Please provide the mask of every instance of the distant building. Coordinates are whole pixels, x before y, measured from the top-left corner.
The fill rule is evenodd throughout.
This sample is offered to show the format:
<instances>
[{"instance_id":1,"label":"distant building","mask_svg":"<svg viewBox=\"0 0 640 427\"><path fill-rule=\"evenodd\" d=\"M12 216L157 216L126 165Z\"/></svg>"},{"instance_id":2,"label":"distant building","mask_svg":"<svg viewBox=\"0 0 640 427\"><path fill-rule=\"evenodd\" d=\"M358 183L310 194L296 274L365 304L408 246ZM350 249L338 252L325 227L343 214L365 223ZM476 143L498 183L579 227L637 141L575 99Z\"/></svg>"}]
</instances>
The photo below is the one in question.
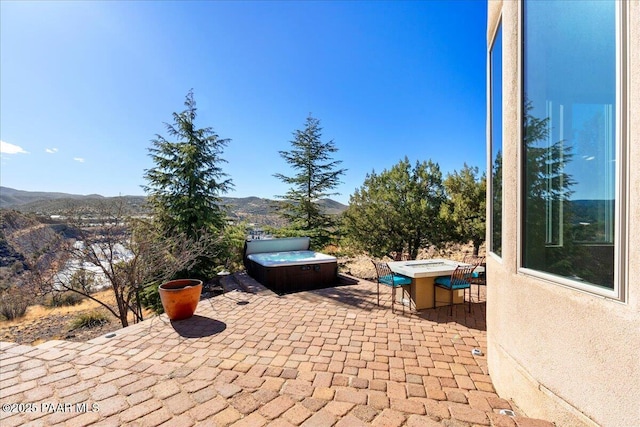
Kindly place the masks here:
<instances>
[{"instance_id":1,"label":"distant building","mask_svg":"<svg viewBox=\"0 0 640 427\"><path fill-rule=\"evenodd\" d=\"M640 167L640 1L579 1L488 1L488 186L487 329L488 365L494 385L501 396L510 399L529 416L551 420L559 426L640 426Z\"/></svg>"},{"instance_id":2,"label":"distant building","mask_svg":"<svg viewBox=\"0 0 640 427\"><path fill-rule=\"evenodd\" d=\"M248 230L247 240L270 239L274 237L261 228L255 227L253 227Z\"/></svg>"}]
</instances>

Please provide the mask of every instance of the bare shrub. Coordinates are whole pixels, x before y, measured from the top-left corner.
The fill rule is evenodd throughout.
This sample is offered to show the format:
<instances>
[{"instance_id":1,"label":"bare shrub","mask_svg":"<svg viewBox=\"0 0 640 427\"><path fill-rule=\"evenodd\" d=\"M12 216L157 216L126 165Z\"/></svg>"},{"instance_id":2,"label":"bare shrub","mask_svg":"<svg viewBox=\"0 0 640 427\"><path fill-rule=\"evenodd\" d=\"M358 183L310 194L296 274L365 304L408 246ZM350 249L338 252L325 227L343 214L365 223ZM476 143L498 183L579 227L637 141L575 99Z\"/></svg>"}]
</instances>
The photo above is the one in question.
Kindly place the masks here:
<instances>
[{"instance_id":1,"label":"bare shrub","mask_svg":"<svg viewBox=\"0 0 640 427\"><path fill-rule=\"evenodd\" d=\"M0 315L6 320L13 320L24 316L29 305L29 298L25 295L24 291L17 287L13 286L5 290L0 293Z\"/></svg>"}]
</instances>

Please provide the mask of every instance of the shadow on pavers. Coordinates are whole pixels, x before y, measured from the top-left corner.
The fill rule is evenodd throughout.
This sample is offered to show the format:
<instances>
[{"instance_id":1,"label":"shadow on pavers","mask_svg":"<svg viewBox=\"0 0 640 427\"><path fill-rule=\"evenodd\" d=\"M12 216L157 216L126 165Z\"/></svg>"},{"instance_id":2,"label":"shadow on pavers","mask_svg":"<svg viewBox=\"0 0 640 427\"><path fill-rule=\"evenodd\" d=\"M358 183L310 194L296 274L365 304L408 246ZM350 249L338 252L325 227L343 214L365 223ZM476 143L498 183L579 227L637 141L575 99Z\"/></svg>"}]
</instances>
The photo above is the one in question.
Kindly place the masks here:
<instances>
[{"instance_id":1,"label":"shadow on pavers","mask_svg":"<svg viewBox=\"0 0 640 427\"><path fill-rule=\"evenodd\" d=\"M170 322L175 331L181 336L187 338L201 338L215 335L225 330L226 328L226 324L220 321L206 317L197 315L195 315L190 318L182 320L171 320Z\"/></svg>"}]
</instances>

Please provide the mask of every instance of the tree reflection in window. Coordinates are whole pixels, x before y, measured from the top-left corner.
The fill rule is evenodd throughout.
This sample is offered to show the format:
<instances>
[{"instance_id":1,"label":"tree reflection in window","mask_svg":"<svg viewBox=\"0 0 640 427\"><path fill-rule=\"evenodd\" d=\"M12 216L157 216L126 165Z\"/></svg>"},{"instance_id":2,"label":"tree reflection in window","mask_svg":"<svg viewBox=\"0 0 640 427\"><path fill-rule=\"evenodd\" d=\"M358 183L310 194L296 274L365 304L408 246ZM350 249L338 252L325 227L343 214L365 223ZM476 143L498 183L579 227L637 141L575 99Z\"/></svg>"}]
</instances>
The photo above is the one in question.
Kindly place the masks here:
<instances>
[{"instance_id":1,"label":"tree reflection in window","mask_svg":"<svg viewBox=\"0 0 640 427\"><path fill-rule=\"evenodd\" d=\"M525 267L609 288L613 288L613 251L608 249L611 245L594 245L590 243L598 240L598 234L592 231L603 228L591 223L585 223L585 218L601 218L600 212L607 209L613 201L601 200L572 200L573 189L577 184L570 170L574 169L574 153L584 149L580 143L581 148L577 150L564 139L553 142L550 138L553 113L543 118L534 117L531 113L533 107L530 101L525 106L523 137L525 160L524 188L526 196L524 202L523 263Z\"/></svg>"}]
</instances>

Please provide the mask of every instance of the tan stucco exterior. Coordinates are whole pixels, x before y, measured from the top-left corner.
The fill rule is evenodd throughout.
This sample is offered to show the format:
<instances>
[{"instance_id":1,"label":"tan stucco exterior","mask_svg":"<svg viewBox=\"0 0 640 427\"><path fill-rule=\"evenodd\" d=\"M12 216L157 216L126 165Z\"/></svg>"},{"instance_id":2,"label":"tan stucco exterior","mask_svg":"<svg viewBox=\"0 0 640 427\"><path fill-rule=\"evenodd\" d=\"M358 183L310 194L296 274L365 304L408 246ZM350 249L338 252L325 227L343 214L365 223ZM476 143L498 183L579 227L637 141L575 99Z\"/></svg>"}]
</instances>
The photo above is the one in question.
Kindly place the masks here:
<instances>
[{"instance_id":1,"label":"tan stucco exterior","mask_svg":"<svg viewBox=\"0 0 640 427\"><path fill-rule=\"evenodd\" d=\"M527 275L519 270L520 130L521 122L520 1L488 1L487 45L489 50L498 21L502 22L503 50L503 192L502 257L488 255L487 321L488 363L491 377L499 395L513 401L526 415L553 421L559 426L599 425L606 426L639 426L640 422L640 168L640 46L640 1L625 2L626 52L624 52L626 81L622 91L627 106L622 112L627 150L619 157L626 170L626 242L624 290L621 302Z\"/></svg>"}]
</instances>

